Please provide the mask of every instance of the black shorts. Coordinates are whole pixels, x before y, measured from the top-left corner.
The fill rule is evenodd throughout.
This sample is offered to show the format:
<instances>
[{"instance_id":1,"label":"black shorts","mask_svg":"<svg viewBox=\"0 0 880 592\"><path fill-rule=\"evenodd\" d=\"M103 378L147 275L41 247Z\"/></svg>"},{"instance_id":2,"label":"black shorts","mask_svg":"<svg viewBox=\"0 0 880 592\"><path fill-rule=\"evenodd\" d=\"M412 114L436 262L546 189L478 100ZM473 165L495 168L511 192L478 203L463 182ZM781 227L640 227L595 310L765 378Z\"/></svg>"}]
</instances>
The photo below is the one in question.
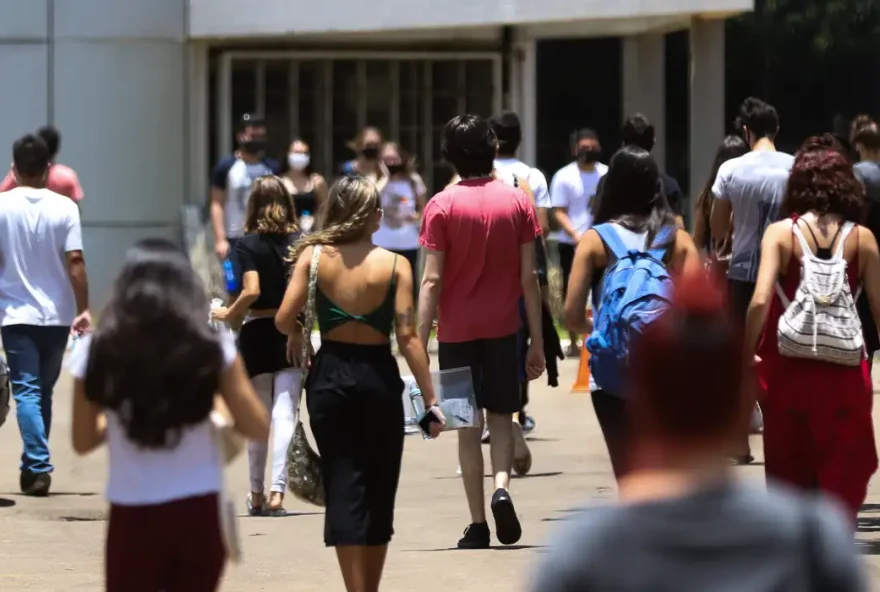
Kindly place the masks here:
<instances>
[{"instance_id":1,"label":"black shorts","mask_svg":"<svg viewBox=\"0 0 880 592\"><path fill-rule=\"evenodd\" d=\"M563 296L563 302L566 297L569 279L574 257L576 246L560 242L558 246L559 257L563 284L562 288Z\"/></svg>"},{"instance_id":2,"label":"black shorts","mask_svg":"<svg viewBox=\"0 0 880 592\"><path fill-rule=\"evenodd\" d=\"M239 332L238 341L239 350L249 376L253 377L263 374L272 374L291 367L287 359L287 337L280 332L275 325L274 317L267 317L252 320L244 323Z\"/></svg>"},{"instance_id":3,"label":"black shorts","mask_svg":"<svg viewBox=\"0 0 880 592\"><path fill-rule=\"evenodd\" d=\"M515 413L521 410L520 382L518 368L518 335L515 333L505 337L453 343L439 342L439 366L441 370L469 367L472 374L478 407L494 413Z\"/></svg>"}]
</instances>

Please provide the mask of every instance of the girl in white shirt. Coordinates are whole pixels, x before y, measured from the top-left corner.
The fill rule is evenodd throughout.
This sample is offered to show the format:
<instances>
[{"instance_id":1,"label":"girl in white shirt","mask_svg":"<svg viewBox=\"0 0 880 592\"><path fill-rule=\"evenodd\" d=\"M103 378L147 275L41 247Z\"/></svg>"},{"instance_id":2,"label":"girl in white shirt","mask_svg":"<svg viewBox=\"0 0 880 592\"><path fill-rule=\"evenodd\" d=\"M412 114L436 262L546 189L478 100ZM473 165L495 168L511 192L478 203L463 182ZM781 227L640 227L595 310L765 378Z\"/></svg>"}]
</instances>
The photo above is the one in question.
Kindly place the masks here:
<instances>
[{"instance_id":1,"label":"girl in white shirt","mask_svg":"<svg viewBox=\"0 0 880 592\"><path fill-rule=\"evenodd\" d=\"M385 142L381 152L381 162L389 174L376 183L380 193L383 215L380 227L373 235L373 244L403 256L409 261L414 274L418 278L419 233L421 222L421 214L425 207L427 190L421 178L414 170L412 157L396 142ZM417 300L418 280L413 285L413 297Z\"/></svg>"},{"instance_id":2,"label":"girl in white shirt","mask_svg":"<svg viewBox=\"0 0 880 592\"><path fill-rule=\"evenodd\" d=\"M72 431L75 452L86 455L106 440L109 451L108 500L111 504L106 550L106 591L111 592L210 592L216 589L226 560L218 508L222 479L222 461L215 443L209 416L215 407L215 393L219 393L241 435L264 441L269 433L269 415L251 386L231 337L221 337L208 325L209 301L185 254L163 239L145 239L130 249L110 301L100 318L95 333L76 344L68 366L75 379Z\"/></svg>"}]
</instances>

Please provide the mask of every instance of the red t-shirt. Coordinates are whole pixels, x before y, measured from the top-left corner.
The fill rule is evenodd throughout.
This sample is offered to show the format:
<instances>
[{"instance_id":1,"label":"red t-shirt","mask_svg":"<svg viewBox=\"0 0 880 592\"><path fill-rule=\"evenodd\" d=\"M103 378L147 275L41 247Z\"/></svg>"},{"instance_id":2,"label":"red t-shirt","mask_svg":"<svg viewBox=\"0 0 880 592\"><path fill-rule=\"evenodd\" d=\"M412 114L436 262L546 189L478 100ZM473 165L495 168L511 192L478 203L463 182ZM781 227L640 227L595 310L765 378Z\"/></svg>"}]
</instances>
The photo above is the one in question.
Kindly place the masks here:
<instances>
[{"instance_id":1,"label":"red t-shirt","mask_svg":"<svg viewBox=\"0 0 880 592\"><path fill-rule=\"evenodd\" d=\"M49 169L46 182L46 186L49 190L72 199L73 201L78 202L83 199L83 190L81 186L77 175L73 169L63 164L52 164ZM14 175L11 170L6 177L0 183L0 192L8 191L18 186Z\"/></svg>"},{"instance_id":2,"label":"red t-shirt","mask_svg":"<svg viewBox=\"0 0 880 592\"><path fill-rule=\"evenodd\" d=\"M520 274L520 249L523 244L532 243L541 233L534 207L525 193L500 181L491 179L463 180L443 191L429 201L425 209L420 234L420 244L430 250L444 252L445 256L438 315L438 341L451 343L503 337L515 333L521 326L519 303L522 293Z\"/></svg>"}]
</instances>

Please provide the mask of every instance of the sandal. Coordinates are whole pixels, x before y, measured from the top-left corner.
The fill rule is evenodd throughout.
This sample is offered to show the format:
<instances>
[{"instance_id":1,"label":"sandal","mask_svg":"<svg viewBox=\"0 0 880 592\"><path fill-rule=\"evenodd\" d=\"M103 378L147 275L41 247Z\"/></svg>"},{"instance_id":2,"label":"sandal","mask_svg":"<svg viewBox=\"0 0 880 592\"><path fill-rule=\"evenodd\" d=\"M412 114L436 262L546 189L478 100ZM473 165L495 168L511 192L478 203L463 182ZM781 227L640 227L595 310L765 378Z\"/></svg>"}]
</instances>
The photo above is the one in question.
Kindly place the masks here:
<instances>
[{"instance_id":1,"label":"sandal","mask_svg":"<svg viewBox=\"0 0 880 592\"><path fill-rule=\"evenodd\" d=\"M274 508L271 507L271 498L274 496L270 496L270 500L267 504L264 513L265 516L274 517L282 517L287 516L287 512L281 504ZM280 497L283 503L283 493Z\"/></svg>"},{"instance_id":2,"label":"sandal","mask_svg":"<svg viewBox=\"0 0 880 592\"><path fill-rule=\"evenodd\" d=\"M249 493L246 499L246 505L247 511L250 516L262 516L264 512L263 503L265 503L265 494L259 494ZM259 496L263 502L258 505L254 504L254 496Z\"/></svg>"}]
</instances>

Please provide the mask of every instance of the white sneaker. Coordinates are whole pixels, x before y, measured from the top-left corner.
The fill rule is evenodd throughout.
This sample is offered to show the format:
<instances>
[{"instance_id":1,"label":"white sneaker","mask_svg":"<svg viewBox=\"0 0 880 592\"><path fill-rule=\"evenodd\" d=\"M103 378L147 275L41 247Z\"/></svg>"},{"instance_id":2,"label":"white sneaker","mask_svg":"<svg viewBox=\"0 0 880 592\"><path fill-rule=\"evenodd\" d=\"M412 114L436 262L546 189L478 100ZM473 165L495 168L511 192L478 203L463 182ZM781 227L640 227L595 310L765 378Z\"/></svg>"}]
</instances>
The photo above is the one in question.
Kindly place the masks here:
<instances>
[{"instance_id":1,"label":"white sneaker","mask_svg":"<svg viewBox=\"0 0 880 592\"><path fill-rule=\"evenodd\" d=\"M456 472L457 476L461 476L462 474L461 466L459 465Z\"/></svg>"}]
</instances>

